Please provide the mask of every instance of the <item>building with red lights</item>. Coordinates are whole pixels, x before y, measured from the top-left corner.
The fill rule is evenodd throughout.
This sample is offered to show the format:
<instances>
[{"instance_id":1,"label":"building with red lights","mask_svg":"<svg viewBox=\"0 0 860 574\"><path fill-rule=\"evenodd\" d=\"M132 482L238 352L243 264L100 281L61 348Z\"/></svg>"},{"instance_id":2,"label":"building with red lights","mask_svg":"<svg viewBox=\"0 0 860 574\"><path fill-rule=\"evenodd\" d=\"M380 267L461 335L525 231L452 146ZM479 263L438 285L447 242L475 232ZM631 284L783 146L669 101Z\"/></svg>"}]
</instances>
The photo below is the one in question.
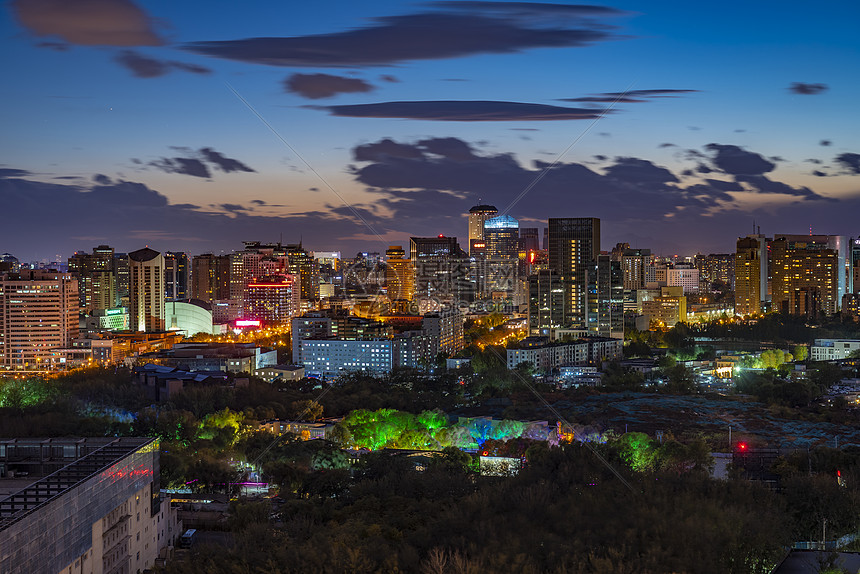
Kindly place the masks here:
<instances>
[{"instance_id":1,"label":"building with red lights","mask_svg":"<svg viewBox=\"0 0 860 574\"><path fill-rule=\"evenodd\" d=\"M245 317L267 322L280 322L289 321L291 317L299 314L300 304L300 286L293 275L264 276L258 279L252 279L247 286L247 296L245 302Z\"/></svg>"},{"instance_id":2,"label":"building with red lights","mask_svg":"<svg viewBox=\"0 0 860 574\"><path fill-rule=\"evenodd\" d=\"M183 532L176 513L160 496L159 443L153 438L122 437L117 438L13 439L0 441L0 541L0 573L20 574L70 572L85 573L141 572L165 561L170 549Z\"/></svg>"}]
</instances>

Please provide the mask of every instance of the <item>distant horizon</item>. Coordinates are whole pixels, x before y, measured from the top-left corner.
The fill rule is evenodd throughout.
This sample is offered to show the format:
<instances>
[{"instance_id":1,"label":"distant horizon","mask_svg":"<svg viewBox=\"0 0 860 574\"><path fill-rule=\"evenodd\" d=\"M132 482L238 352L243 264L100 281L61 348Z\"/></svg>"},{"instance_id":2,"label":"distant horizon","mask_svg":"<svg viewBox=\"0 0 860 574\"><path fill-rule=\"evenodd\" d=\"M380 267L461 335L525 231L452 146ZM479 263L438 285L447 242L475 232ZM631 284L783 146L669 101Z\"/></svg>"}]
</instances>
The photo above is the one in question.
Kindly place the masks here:
<instances>
[{"instance_id":1,"label":"distant horizon","mask_svg":"<svg viewBox=\"0 0 860 574\"><path fill-rule=\"evenodd\" d=\"M533 228L550 215L601 218L604 248L625 241L663 255L729 252L756 222L764 231L860 235L860 117L857 113L860 4L823 0L808 10L778 10L769 5L728 0L716 12L707 4L621 0L596 5L492 1L407 3L385 0L367 4L335 0L322 4L257 4L217 7L201 0L163 4L149 0L78 0L73 3L16 0L0 6L0 48L10 55L3 94L4 136L0 142L0 249L27 260L43 260L107 242L126 252L142 245L193 253L236 250L243 239L275 240L282 236L314 248L378 252L413 235L466 237L466 212L481 201Z\"/></svg>"}]
</instances>

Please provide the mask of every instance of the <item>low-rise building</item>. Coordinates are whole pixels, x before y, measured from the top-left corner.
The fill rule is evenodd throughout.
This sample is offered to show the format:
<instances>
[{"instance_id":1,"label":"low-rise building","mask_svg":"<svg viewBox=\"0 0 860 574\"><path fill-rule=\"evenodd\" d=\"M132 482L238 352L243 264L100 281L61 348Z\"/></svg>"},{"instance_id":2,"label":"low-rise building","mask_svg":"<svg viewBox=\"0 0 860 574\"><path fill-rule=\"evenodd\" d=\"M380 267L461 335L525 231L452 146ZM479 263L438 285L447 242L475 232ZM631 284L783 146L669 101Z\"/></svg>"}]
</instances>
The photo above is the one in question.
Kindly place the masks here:
<instances>
[{"instance_id":1,"label":"low-rise building","mask_svg":"<svg viewBox=\"0 0 860 574\"><path fill-rule=\"evenodd\" d=\"M274 365L260 368L254 371L255 376L262 379L267 382L284 381L294 381L301 380L305 375L305 371L304 367L295 365Z\"/></svg>"},{"instance_id":2,"label":"low-rise building","mask_svg":"<svg viewBox=\"0 0 860 574\"><path fill-rule=\"evenodd\" d=\"M144 354L140 357L149 362L168 366L189 371L222 371L234 373L252 373L261 368L277 364L277 350L258 347L253 343L178 343L171 349L164 349L155 353Z\"/></svg>"},{"instance_id":3,"label":"low-rise building","mask_svg":"<svg viewBox=\"0 0 860 574\"><path fill-rule=\"evenodd\" d=\"M815 339L813 344L810 349L810 359L813 361L823 361L843 359L848 358L850 354L856 351L860 351L860 340L850 339Z\"/></svg>"},{"instance_id":4,"label":"low-rise building","mask_svg":"<svg viewBox=\"0 0 860 574\"><path fill-rule=\"evenodd\" d=\"M507 349L507 365L510 370L522 363L531 363L538 372L545 372L558 367L565 366L598 365L607 360L616 360L622 358L623 340L600 337L588 337L569 342L550 342L546 337L528 337L520 342L517 346Z\"/></svg>"}]
</instances>

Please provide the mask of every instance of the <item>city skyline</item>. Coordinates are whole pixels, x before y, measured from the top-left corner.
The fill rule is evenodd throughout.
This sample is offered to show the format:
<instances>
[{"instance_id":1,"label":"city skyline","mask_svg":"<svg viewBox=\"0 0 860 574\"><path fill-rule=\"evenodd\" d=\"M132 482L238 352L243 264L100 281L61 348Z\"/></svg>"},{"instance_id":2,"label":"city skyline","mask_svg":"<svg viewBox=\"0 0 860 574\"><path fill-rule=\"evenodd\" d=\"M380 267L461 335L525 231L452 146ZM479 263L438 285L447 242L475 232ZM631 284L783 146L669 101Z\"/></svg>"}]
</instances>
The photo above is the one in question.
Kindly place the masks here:
<instances>
[{"instance_id":1,"label":"city skyline","mask_svg":"<svg viewBox=\"0 0 860 574\"><path fill-rule=\"evenodd\" d=\"M123 253L148 245L159 251L216 252L239 249L243 240L302 242L308 250L385 251L389 245L407 245L409 236L454 235L467 250L467 215L470 207L488 202L526 227L545 227L548 217L600 217L604 251L621 240L662 255L733 252L736 239L752 232L755 221L765 233L860 235L860 123L854 108L860 85L855 73L860 44L850 27L860 17L860 7L834 2L803 12L730 1L717 12L679 2L656 5L625 1L590 6L515 2L376 3L371 7L342 2L296 6L236 8L226 3L169 5L121 0L81 0L74 9L54 0L15 0L0 9L0 39L12 79L2 92L7 137L0 144L0 197L5 207L3 250L25 261L68 256L104 243Z\"/></svg>"}]
</instances>

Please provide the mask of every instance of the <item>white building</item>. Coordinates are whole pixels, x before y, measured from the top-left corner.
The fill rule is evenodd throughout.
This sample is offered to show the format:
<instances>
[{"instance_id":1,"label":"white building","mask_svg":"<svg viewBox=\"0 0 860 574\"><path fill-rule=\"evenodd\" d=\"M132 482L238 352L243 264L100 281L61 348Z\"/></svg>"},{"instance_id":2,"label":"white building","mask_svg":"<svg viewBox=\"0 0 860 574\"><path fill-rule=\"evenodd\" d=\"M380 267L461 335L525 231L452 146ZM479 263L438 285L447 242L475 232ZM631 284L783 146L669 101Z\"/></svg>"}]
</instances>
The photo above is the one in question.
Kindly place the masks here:
<instances>
[{"instance_id":1,"label":"white building","mask_svg":"<svg viewBox=\"0 0 860 574\"><path fill-rule=\"evenodd\" d=\"M699 270L691 265L679 264L674 267L666 269L666 286L679 286L683 288L684 293L697 293L699 290Z\"/></svg>"},{"instance_id":2,"label":"white building","mask_svg":"<svg viewBox=\"0 0 860 574\"><path fill-rule=\"evenodd\" d=\"M815 339L813 345L810 350L810 359L813 361L822 361L844 359L848 357L852 352L860 350L860 340L838 339Z\"/></svg>"}]
</instances>

